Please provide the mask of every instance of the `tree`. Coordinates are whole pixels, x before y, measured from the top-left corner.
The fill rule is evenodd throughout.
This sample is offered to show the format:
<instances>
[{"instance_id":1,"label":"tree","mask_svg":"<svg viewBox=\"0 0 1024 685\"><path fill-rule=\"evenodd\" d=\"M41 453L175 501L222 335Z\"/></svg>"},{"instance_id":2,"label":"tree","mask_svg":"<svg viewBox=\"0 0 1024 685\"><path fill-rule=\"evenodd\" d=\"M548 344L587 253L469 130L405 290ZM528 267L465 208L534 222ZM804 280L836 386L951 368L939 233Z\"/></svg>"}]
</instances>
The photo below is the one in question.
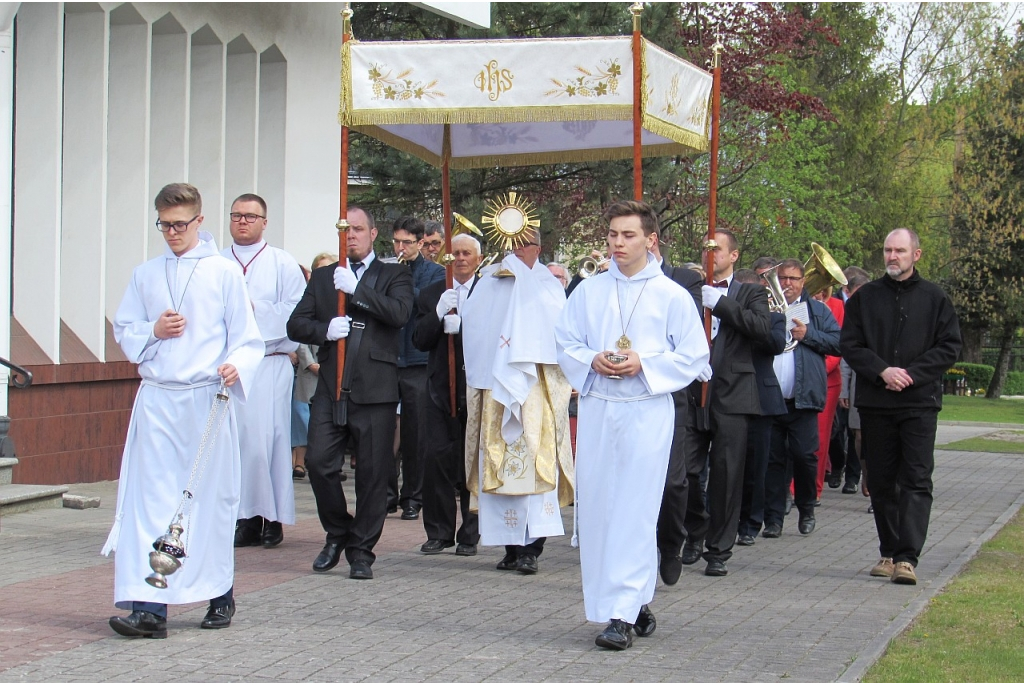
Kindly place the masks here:
<instances>
[{"instance_id":1,"label":"tree","mask_svg":"<svg viewBox=\"0 0 1024 685\"><path fill-rule=\"evenodd\" d=\"M986 393L989 398L999 397L1005 381L1009 352L1019 329L1024 323L1024 28L1024 24L1018 26L1015 39L1003 38L997 41L990 58L991 73L977 84L973 100L974 108L965 130L965 150L963 164L954 175L952 185L953 300L966 327L986 327L995 332L1000 346L995 372Z\"/></svg>"}]
</instances>

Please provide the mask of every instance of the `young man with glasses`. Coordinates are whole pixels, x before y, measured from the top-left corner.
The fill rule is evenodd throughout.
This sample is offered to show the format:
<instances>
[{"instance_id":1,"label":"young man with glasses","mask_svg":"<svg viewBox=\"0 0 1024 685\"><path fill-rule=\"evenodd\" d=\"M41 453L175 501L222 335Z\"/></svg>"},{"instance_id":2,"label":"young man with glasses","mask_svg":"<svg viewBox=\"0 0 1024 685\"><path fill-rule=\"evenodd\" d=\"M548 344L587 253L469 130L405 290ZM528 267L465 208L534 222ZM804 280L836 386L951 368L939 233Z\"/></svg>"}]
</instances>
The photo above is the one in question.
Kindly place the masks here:
<instances>
[{"instance_id":1,"label":"young man with glasses","mask_svg":"<svg viewBox=\"0 0 1024 685\"><path fill-rule=\"evenodd\" d=\"M240 269L221 258L211 234L199 231L203 221L201 194L188 183L166 185L156 197L157 225L168 247L164 254L136 268L112 323L115 337L130 362L137 363L142 382L132 412L123 454L114 524L102 553L116 551L114 589L116 606L133 613L108 619L112 630L127 637L166 638L167 605L210 600L209 609L200 628L225 628L236 610L233 595L234 554L230 540L239 496L239 427L235 418L238 404L246 401L265 351ZM167 579L167 588L159 589L144 582L151 570L147 559L155 540L166 533L186 488L191 494L182 521L187 557L181 568ZM227 415L218 432L205 440L205 471L198 482L189 482L214 399L221 381L228 389Z\"/></svg>"},{"instance_id":2,"label":"young man with glasses","mask_svg":"<svg viewBox=\"0 0 1024 685\"><path fill-rule=\"evenodd\" d=\"M399 423L399 450L401 454L402 487L398 490L398 462L389 477L388 496L389 512L401 507L403 520L417 520L422 506L422 458L419 435L419 414L426 400L428 353L419 350L412 344L416 313L414 308L401 333L398 361L399 390L401 401ZM396 219L393 229L395 252L409 268L413 281L414 298L418 298L421 290L434 283L445 280L445 271L443 267L424 258L420 251L424 238L424 224L418 218L407 216Z\"/></svg>"},{"instance_id":3,"label":"young man with glasses","mask_svg":"<svg viewBox=\"0 0 1024 685\"><path fill-rule=\"evenodd\" d=\"M262 545L270 549L283 542L283 524L295 525L294 491L292 477L290 400L294 375L289 356L299 345L287 338L286 323L305 289L305 280L296 259L283 250L269 245L263 237L268 222L266 201L256 194L243 194L232 203L229 215L233 244L222 251L222 255L240 268L246 283L252 309L266 347L266 351L247 401L238 411L241 457L241 496L234 540L235 547Z\"/></svg>"}]
</instances>

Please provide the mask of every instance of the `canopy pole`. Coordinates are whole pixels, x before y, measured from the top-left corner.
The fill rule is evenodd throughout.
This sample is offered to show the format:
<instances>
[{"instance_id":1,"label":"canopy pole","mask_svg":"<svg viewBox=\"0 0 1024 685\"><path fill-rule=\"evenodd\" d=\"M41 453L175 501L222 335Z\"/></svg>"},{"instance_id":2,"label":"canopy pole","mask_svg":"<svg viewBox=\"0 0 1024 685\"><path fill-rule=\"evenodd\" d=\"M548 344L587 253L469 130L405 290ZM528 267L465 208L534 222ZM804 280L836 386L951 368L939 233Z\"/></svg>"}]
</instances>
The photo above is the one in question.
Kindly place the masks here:
<instances>
[{"instance_id":1,"label":"canopy pole","mask_svg":"<svg viewBox=\"0 0 1024 685\"><path fill-rule=\"evenodd\" d=\"M642 60L641 29L640 19L644 4L640 2L635 2L628 8L633 18L632 54L633 58L633 157L634 201L643 201L642 163Z\"/></svg>"},{"instance_id":2,"label":"canopy pole","mask_svg":"<svg viewBox=\"0 0 1024 685\"><path fill-rule=\"evenodd\" d=\"M713 46L712 69L713 80L711 98L711 122L709 200L709 220L707 239L704 247L706 251L705 263L707 283L710 285L714 283L714 251L717 246L715 239L715 231L717 220L717 195L720 113L721 55L724 48L719 33ZM704 309L704 322L706 337L710 348L711 343L712 315L710 309ZM703 381L701 406L707 406L708 383Z\"/></svg>"},{"instance_id":3,"label":"canopy pole","mask_svg":"<svg viewBox=\"0 0 1024 685\"><path fill-rule=\"evenodd\" d=\"M452 216L450 182L450 168L449 163L451 155L450 124L445 123L443 128L442 155L442 187L443 217L445 237L445 249L442 259L446 274L446 288L451 290L454 286L452 243ZM455 335L448 335L448 358L449 380L450 411L452 417L457 417L456 396L456 376Z\"/></svg>"},{"instance_id":4,"label":"canopy pole","mask_svg":"<svg viewBox=\"0 0 1024 685\"><path fill-rule=\"evenodd\" d=\"M348 202L349 142L349 126L343 125L341 131L339 206L339 219L336 225L338 231L339 247L339 266L348 267L347 250L347 233L350 224L347 220ZM337 364L336 387L336 401L340 401L341 395L346 353L346 339L342 338L336 341L336 358ZM350 3L346 2L341 14L343 22L342 44L344 45L351 37L351 18L353 14ZM345 316L347 307L347 299L345 293L339 290L337 294L337 310L338 316Z\"/></svg>"}]
</instances>

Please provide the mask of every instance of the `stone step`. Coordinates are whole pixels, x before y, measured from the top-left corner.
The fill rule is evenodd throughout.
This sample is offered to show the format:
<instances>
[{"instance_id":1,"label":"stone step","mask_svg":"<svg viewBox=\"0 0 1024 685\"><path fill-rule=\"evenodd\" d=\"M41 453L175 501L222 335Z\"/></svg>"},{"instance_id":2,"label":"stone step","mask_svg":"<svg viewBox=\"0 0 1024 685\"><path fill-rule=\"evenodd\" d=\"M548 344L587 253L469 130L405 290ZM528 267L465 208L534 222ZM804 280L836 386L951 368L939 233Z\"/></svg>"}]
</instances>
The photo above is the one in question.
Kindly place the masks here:
<instances>
[{"instance_id":1,"label":"stone step","mask_svg":"<svg viewBox=\"0 0 1024 685\"><path fill-rule=\"evenodd\" d=\"M18 464L18 459L14 458L0 458L0 485L6 485L12 483L13 467Z\"/></svg>"},{"instance_id":2,"label":"stone step","mask_svg":"<svg viewBox=\"0 0 1024 685\"><path fill-rule=\"evenodd\" d=\"M68 486L13 484L0 485L0 516L44 508L61 508L63 504L63 494L69 490Z\"/></svg>"}]
</instances>

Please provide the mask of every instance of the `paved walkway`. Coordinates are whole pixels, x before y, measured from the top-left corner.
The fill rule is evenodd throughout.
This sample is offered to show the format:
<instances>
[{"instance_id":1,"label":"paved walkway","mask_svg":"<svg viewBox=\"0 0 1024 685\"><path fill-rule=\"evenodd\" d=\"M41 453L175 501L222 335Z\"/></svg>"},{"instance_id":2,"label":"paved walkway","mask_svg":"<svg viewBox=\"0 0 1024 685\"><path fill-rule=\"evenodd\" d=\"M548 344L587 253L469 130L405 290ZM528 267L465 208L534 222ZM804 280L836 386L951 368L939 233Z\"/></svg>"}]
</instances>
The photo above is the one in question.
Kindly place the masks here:
<instances>
[{"instance_id":1,"label":"paved walkway","mask_svg":"<svg viewBox=\"0 0 1024 685\"><path fill-rule=\"evenodd\" d=\"M727 578L705 578L702 563L686 568L677 586L659 587L652 607L660 622L656 634L622 653L597 649L592 641L601 626L584 622L577 552L569 547L568 537L549 540L536 577L494 571L502 551L485 547L477 557L421 556L417 549L424 539L421 524L389 517L379 546L374 581L349 581L345 564L325 575L309 570L323 540L307 480L296 485L300 524L285 529L285 542L277 549L246 548L237 552L236 593L239 609L230 630L202 631L196 628L206 609L202 604L171 608L168 640L127 640L111 633L106 618L119 612L112 607L112 560L97 555L111 523L116 484L74 485L72 494L101 494L104 506L91 510L44 510L5 517L0 534L0 681L778 681L813 682L858 679L886 646L1021 504L1024 487L1024 457L939 450L937 457L935 501L929 538L918 572L922 583L903 587L866 575L878 556L873 524L863 497L826 489L813 536L798 535L793 514L780 540L759 539L753 548L737 548ZM994 427L940 426L938 444L998 430Z\"/></svg>"}]
</instances>

